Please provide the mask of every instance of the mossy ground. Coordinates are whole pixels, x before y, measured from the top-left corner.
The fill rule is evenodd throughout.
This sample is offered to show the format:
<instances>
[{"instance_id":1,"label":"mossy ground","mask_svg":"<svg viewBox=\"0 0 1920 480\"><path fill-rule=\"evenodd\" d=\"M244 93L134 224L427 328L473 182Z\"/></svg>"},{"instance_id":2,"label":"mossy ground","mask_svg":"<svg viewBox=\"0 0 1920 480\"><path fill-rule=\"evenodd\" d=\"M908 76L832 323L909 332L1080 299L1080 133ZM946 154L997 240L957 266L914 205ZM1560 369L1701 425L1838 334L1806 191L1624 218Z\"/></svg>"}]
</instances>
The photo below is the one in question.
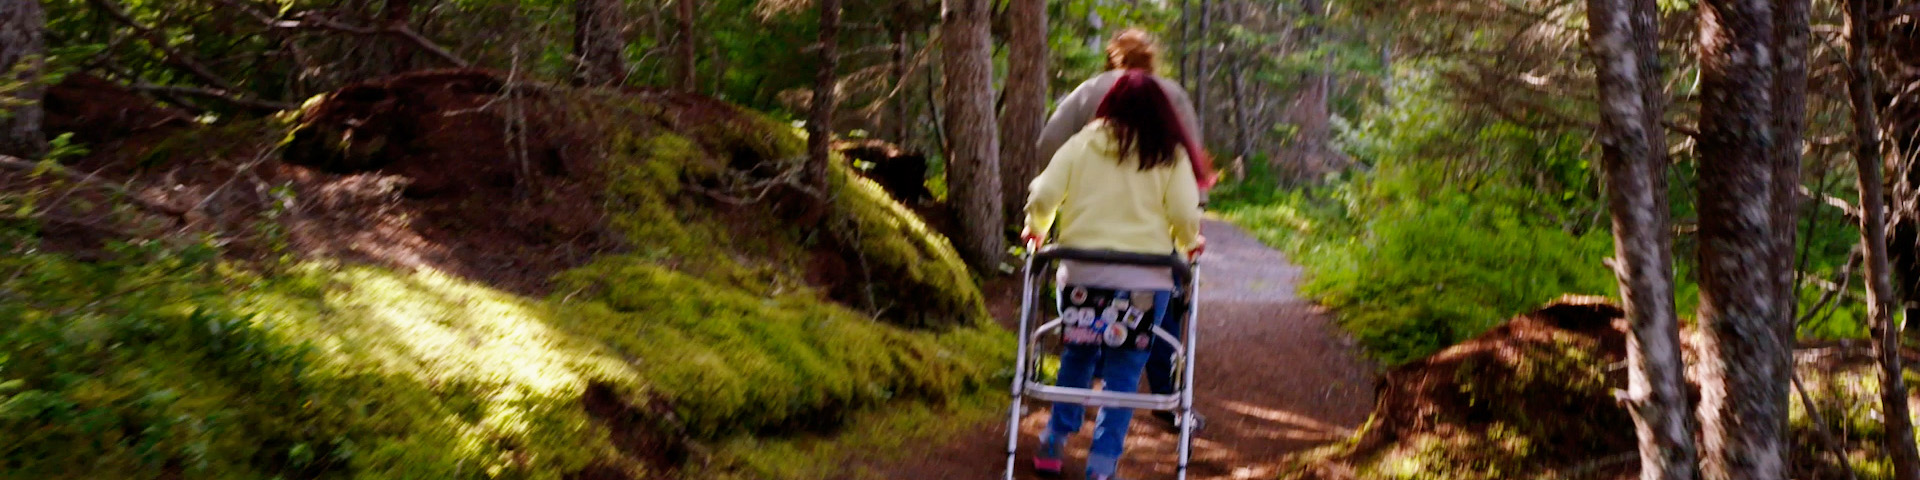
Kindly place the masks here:
<instances>
[{"instance_id":1,"label":"mossy ground","mask_svg":"<svg viewBox=\"0 0 1920 480\"><path fill-rule=\"evenodd\" d=\"M775 164L791 160L800 143L790 129L749 113L732 120L678 129L669 121L604 136L610 221L632 245L559 275L545 299L524 296L429 268L406 270L309 258L266 270L233 268L212 250L136 241L102 261L85 262L34 252L0 258L0 314L0 430L23 433L0 437L0 478L125 478L179 475L191 478L564 478L592 467L637 478L677 470L689 478L837 478L838 459L898 447L900 439L932 434L987 411L982 394L1006 376L1008 337L986 320L980 292L946 241L873 185L836 166L822 228L779 222L780 207L719 208L683 188L724 186L742 149ZM851 307L831 300L807 275L807 260L829 239L862 252L861 278L833 280L869 284L871 303ZM647 416L625 424L596 417L582 403L592 388L605 388ZM614 437L633 429L687 446L690 457L662 465L659 452L638 452ZM637 102L599 112L625 120L662 113L658 106Z\"/></svg>"}]
</instances>

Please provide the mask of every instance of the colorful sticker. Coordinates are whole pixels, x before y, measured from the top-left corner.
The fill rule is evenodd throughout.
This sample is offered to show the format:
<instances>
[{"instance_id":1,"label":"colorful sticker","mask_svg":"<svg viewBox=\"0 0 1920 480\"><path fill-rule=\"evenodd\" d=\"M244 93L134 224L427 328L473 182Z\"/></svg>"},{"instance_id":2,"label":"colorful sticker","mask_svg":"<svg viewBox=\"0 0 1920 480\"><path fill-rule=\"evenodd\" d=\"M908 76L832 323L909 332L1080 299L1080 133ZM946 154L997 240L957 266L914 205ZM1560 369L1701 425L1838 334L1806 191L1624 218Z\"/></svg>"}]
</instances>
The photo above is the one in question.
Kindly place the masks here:
<instances>
[{"instance_id":1,"label":"colorful sticker","mask_svg":"<svg viewBox=\"0 0 1920 480\"><path fill-rule=\"evenodd\" d=\"M1156 310L1155 292L1147 290L1127 291L1075 286L1069 286L1060 310L1064 342L1076 345L1096 345L1112 348L1146 349L1152 345L1151 326L1147 324Z\"/></svg>"}]
</instances>

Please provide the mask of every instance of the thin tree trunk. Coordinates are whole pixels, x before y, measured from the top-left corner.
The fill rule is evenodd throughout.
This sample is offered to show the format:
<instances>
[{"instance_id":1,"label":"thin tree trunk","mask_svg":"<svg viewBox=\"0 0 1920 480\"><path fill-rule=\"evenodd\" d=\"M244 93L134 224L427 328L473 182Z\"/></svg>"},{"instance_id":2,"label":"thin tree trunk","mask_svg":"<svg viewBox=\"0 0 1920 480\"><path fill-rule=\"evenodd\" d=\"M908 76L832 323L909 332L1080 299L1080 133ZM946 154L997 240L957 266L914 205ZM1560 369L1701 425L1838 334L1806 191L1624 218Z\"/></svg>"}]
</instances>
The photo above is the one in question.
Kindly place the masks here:
<instances>
[{"instance_id":1,"label":"thin tree trunk","mask_svg":"<svg viewBox=\"0 0 1920 480\"><path fill-rule=\"evenodd\" d=\"M1698 151L1699 271L1701 294L1698 316L1703 336L1698 376L1702 392L1699 411L1703 441L1701 473L1707 480L1784 480L1789 371L1782 368L1791 346L1781 323L1791 322L1780 308L1778 283L1773 268L1778 225L1774 225L1772 107L1774 14L1770 0L1705 0L1699 7L1700 104Z\"/></svg>"},{"instance_id":2,"label":"thin tree trunk","mask_svg":"<svg viewBox=\"0 0 1920 480\"><path fill-rule=\"evenodd\" d=\"M389 73L395 75L413 70L416 45L398 38L387 39L389 59L388 61ZM413 10L413 0L387 0L383 14L387 28L396 30L412 28L411 21Z\"/></svg>"},{"instance_id":3,"label":"thin tree trunk","mask_svg":"<svg viewBox=\"0 0 1920 480\"><path fill-rule=\"evenodd\" d=\"M809 161L806 167L808 184L821 191L827 191L831 158L830 146L833 129L833 115L837 100L836 90L838 57L838 38L841 14L840 0L816 0L819 24L817 49L820 56L820 64L816 74L807 125Z\"/></svg>"},{"instance_id":4,"label":"thin tree trunk","mask_svg":"<svg viewBox=\"0 0 1920 480\"><path fill-rule=\"evenodd\" d=\"M44 91L41 78L44 68L45 45L43 38L45 23L44 13L38 0L0 0L0 85L19 82L17 90L0 90L0 154L33 159L45 153L47 146L42 127L43 114L41 101Z\"/></svg>"},{"instance_id":5,"label":"thin tree trunk","mask_svg":"<svg viewBox=\"0 0 1920 480\"><path fill-rule=\"evenodd\" d=\"M1301 181L1315 177L1325 172L1331 156L1328 146L1331 134L1331 118L1328 103L1330 84L1329 64L1322 61L1321 71L1302 74L1300 78L1301 86L1295 93L1285 115L1289 123L1295 127L1293 139L1287 150L1273 159L1277 171L1286 173L1293 181ZM1312 45L1324 41L1325 4L1323 0L1299 0L1306 26L1300 31L1301 45Z\"/></svg>"},{"instance_id":6,"label":"thin tree trunk","mask_svg":"<svg viewBox=\"0 0 1920 480\"><path fill-rule=\"evenodd\" d=\"M622 83L626 75L624 52L627 42L624 35L625 7L623 0L575 0L575 51L580 60L575 73L577 83L590 86L608 86Z\"/></svg>"},{"instance_id":7,"label":"thin tree trunk","mask_svg":"<svg viewBox=\"0 0 1920 480\"><path fill-rule=\"evenodd\" d=\"M692 92L698 91L697 65L696 20L694 0L675 0L676 26L678 33L674 46L677 63L675 84L681 91Z\"/></svg>"},{"instance_id":8,"label":"thin tree trunk","mask_svg":"<svg viewBox=\"0 0 1920 480\"><path fill-rule=\"evenodd\" d=\"M1892 290L1886 231L1886 206L1881 168L1881 143L1875 101L1875 75L1871 61L1872 37L1870 27L1874 13L1867 1L1851 0L1847 2L1849 96L1852 106L1854 154L1859 180L1862 243L1866 252L1865 275L1870 323L1875 337L1875 352L1881 367L1881 399L1886 428L1884 446L1892 460L1896 480L1920 480L1920 450L1916 449L1899 346L1899 328L1892 315L1893 308L1900 302Z\"/></svg>"},{"instance_id":9,"label":"thin tree trunk","mask_svg":"<svg viewBox=\"0 0 1920 480\"><path fill-rule=\"evenodd\" d=\"M1028 191L1028 182L1035 177L1049 159L1039 158L1037 141L1045 121L1047 97L1047 68L1049 56L1046 1L1013 1L1008 10L1009 30L1008 72L1005 87L1001 152L1001 161L1004 219L1019 219Z\"/></svg>"},{"instance_id":10,"label":"thin tree trunk","mask_svg":"<svg viewBox=\"0 0 1920 480\"><path fill-rule=\"evenodd\" d=\"M1003 229L995 113L993 109L992 69L989 24L990 9L988 0L943 0L941 37L945 75L944 94L948 148L946 157L947 165L948 205L960 225L959 248L973 266L983 272L992 272L1005 253Z\"/></svg>"},{"instance_id":11,"label":"thin tree trunk","mask_svg":"<svg viewBox=\"0 0 1920 480\"><path fill-rule=\"evenodd\" d=\"M1180 0L1180 6L1179 33L1177 41L1179 53L1179 83L1191 87L1193 83L1192 69L1190 65L1194 50L1193 46L1191 4L1195 0Z\"/></svg>"},{"instance_id":12,"label":"thin tree trunk","mask_svg":"<svg viewBox=\"0 0 1920 480\"><path fill-rule=\"evenodd\" d=\"M1234 102L1235 146L1236 164L1251 156L1252 148L1253 129L1251 125L1252 119L1248 101L1247 83L1244 78L1246 60L1241 59L1231 62L1230 80Z\"/></svg>"},{"instance_id":13,"label":"thin tree trunk","mask_svg":"<svg viewBox=\"0 0 1920 480\"><path fill-rule=\"evenodd\" d=\"M1806 123L1808 38L1810 34L1809 0L1775 0L1776 14L1774 30L1776 36L1775 57L1781 62L1775 74L1773 93L1774 120L1773 189L1776 231L1774 266L1782 312L1790 318L1797 313L1797 293L1794 288L1796 245L1795 231L1800 203L1796 200L1801 181L1802 141ZM1794 339L1793 324L1783 324L1785 338ZM1781 368L1793 368L1789 362Z\"/></svg>"},{"instance_id":14,"label":"thin tree trunk","mask_svg":"<svg viewBox=\"0 0 1920 480\"><path fill-rule=\"evenodd\" d=\"M1801 181L1802 141L1806 123L1808 38L1810 34L1809 0L1773 0L1775 11L1774 28L1774 57L1779 62L1773 82L1772 97L1774 116L1772 120L1773 140L1771 160L1773 177L1774 253L1771 257L1779 312L1786 320L1777 325L1779 336L1791 347L1797 336L1796 326L1792 319L1797 317L1798 299L1794 281L1796 273L1796 230L1801 202L1797 201ZM1776 359L1779 369L1791 376L1794 367L1790 355ZM1792 449L1782 448L1782 464L1791 466Z\"/></svg>"},{"instance_id":15,"label":"thin tree trunk","mask_svg":"<svg viewBox=\"0 0 1920 480\"><path fill-rule=\"evenodd\" d=\"M908 77L911 51L910 34L905 22L907 16L903 5L895 5L892 20L887 27L894 43L890 61L890 76L896 83L889 99L890 122L888 136L893 142L904 147L909 143L910 128L909 107L912 97L911 90L906 87L911 83Z\"/></svg>"},{"instance_id":16,"label":"thin tree trunk","mask_svg":"<svg viewBox=\"0 0 1920 480\"><path fill-rule=\"evenodd\" d=\"M1654 15L1635 0L1588 0L1589 42L1596 59L1601 115L1602 164L1615 240L1616 275L1628 318L1629 410L1636 424L1643 480L1692 480L1695 476L1695 452L1687 402L1674 301L1664 133L1649 117L1661 117L1660 105L1648 105L1646 90L1662 88L1658 83L1649 84L1642 70L1650 65L1642 59L1654 50L1657 35L1640 29L1635 17Z\"/></svg>"},{"instance_id":17,"label":"thin tree trunk","mask_svg":"<svg viewBox=\"0 0 1920 480\"><path fill-rule=\"evenodd\" d=\"M1208 57L1213 47L1211 27L1212 5L1211 0L1200 0L1199 9L1199 29L1197 33L1199 48L1195 55L1195 63L1196 77L1190 85L1197 116L1197 126L1203 133L1197 140L1204 146L1207 142L1204 132L1214 132L1213 128L1209 121L1213 116L1209 107L1207 86L1210 82L1212 73Z\"/></svg>"}]
</instances>

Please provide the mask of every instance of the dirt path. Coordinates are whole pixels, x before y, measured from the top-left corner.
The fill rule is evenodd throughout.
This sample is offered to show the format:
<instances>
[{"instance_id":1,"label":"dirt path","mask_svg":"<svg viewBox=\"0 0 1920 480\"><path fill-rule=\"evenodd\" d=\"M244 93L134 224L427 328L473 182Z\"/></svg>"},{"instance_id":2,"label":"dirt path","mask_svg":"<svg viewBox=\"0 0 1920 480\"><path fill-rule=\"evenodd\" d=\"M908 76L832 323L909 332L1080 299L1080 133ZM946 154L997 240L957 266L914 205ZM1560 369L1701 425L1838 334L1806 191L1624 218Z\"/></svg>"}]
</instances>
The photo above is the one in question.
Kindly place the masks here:
<instances>
[{"instance_id":1,"label":"dirt path","mask_svg":"<svg viewBox=\"0 0 1920 480\"><path fill-rule=\"evenodd\" d=\"M1197 437L1191 479L1271 479L1285 454L1345 437L1365 419L1373 403L1373 378L1370 368L1317 307L1295 295L1300 269L1238 227L1210 220L1204 227L1211 246L1203 260L1196 401L1209 422ZM943 479L996 480L1004 463L1005 419L995 421L892 465L876 468L880 478L926 480ZM1177 438L1159 421L1143 414L1136 416L1120 474L1129 479L1173 478ZM1045 425L1047 407L1035 403L1023 421L1019 479L1034 478L1027 463L1037 434ZM1071 444L1067 478L1079 478L1092 425L1091 419Z\"/></svg>"}]
</instances>

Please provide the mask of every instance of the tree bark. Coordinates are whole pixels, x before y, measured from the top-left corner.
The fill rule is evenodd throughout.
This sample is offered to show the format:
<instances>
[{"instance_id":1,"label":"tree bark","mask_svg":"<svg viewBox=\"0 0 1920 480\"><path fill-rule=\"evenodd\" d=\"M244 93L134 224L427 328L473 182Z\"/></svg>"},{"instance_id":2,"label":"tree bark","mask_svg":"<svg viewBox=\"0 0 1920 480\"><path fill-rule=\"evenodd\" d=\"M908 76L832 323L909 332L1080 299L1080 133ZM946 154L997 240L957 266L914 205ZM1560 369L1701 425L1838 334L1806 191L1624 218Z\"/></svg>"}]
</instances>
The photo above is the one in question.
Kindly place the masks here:
<instances>
[{"instance_id":1,"label":"tree bark","mask_svg":"<svg viewBox=\"0 0 1920 480\"><path fill-rule=\"evenodd\" d=\"M1211 80L1212 71L1208 56L1213 47L1213 37L1211 29L1212 4L1211 0L1199 0L1199 28L1197 32L1199 47L1195 55L1195 78L1191 84L1193 100L1195 105L1197 127L1204 133L1196 139L1203 147L1207 142L1204 132L1214 132L1208 120L1213 116L1208 108L1209 102L1207 87Z\"/></svg>"},{"instance_id":2,"label":"tree bark","mask_svg":"<svg viewBox=\"0 0 1920 480\"><path fill-rule=\"evenodd\" d=\"M624 53L627 43L624 33L625 15L623 0L575 0L575 49L579 64L576 68L576 81L583 85L594 86L618 85L624 82L626 75Z\"/></svg>"},{"instance_id":3,"label":"tree bark","mask_svg":"<svg viewBox=\"0 0 1920 480\"><path fill-rule=\"evenodd\" d=\"M1636 425L1643 480L1692 480L1695 476L1695 453L1685 386L1674 300L1664 135L1657 122L1648 119L1661 117L1663 105L1649 103L1646 90L1662 88L1646 79L1660 77L1659 73L1643 74L1643 68L1659 69L1657 61L1643 61L1656 52L1657 32L1648 32L1636 18L1658 15L1636 0L1588 0L1589 42L1594 53L1601 110L1602 171L1606 184L1615 242L1615 271L1628 320L1629 408Z\"/></svg>"},{"instance_id":4,"label":"tree bark","mask_svg":"<svg viewBox=\"0 0 1920 480\"><path fill-rule=\"evenodd\" d=\"M1302 181L1319 176L1328 170L1330 161L1331 116L1328 101L1331 78L1326 69L1331 66L1326 62L1321 62L1321 71L1301 75L1299 88L1285 114L1288 122L1296 128L1288 150L1274 157L1276 171L1284 173L1295 181ZM1306 26L1301 31L1301 45L1315 45L1323 41L1324 34L1325 4L1323 0L1300 0L1302 15L1306 20Z\"/></svg>"},{"instance_id":5,"label":"tree bark","mask_svg":"<svg viewBox=\"0 0 1920 480\"><path fill-rule=\"evenodd\" d=\"M1006 79L1002 125L1001 163L1004 219L1019 219L1028 191L1028 183L1050 159L1039 158L1037 143L1045 120L1047 97L1047 68L1049 56L1046 1L1013 1L1008 10L1009 28L1008 74Z\"/></svg>"},{"instance_id":6,"label":"tree bark","mask_svg":"<svg viewBox=\"0 0 1920 480\"><path fill-rule=\"evenodd\" d=\"M833 129L833 116L837 98L836 91L838 56L837 50L841 15L840 0L816 0L819 24L817 49L820 56L820 63L813 88L809 118L807 123L809 160L806 168L808 184L821 191L827 191L831 158L830 146Z\"/></svg>"},{"instance_id":7,"label":"tree bark","mask_svg":"<svg viewBox=\"0 0 1920 480\"><path fill-rule=\"evenodd\" d=\"M990 8L988 0L942 0L942 58L946 76L943 88L946 119L948 205L958 222L960 233L959 248L973 266L983 272L992 272L1004 254L1004 245L1000 180L997 155L998 147L993 101L991 51L989 26Z\"/></svg>"},{"instance_id":8,"label":"tree bark","mask_svg":"<svg viewBox=\"0 0 1920 480\"><path fill-rule=\"evenodd\" d=\"M904 147L908 145L911 136L909 107L912 98L909 77L909 64L912 47L910 33L905 21L908 17L907 6L895 4L893 14L893 20L887 26L894 43L890 61L890 76L896 83L889 99L890 107L890 121L888 137L896 144Z\"/></svg>"},{"instance_id":9,"label":"tree bark","mask_svg":"<svg viewBox=\"0 0 1920 480\"><path fill-rule=\"evenodd\" d=\"M675 0L676 28L678 33L674 47L677 63L675 84L679 90L686 92L694 92L698 90L696 46L695 38L696 30L695 0Z\"/></svg>"},{"instance_id":10,"label":"tree bark","mask_svg":"<svg viewBox=\"0 0 1920 480\"><path fill-rule=\"evenodd\" d=\"M1195 50L1193 46L1191 4L1194 0L1180 0L1180 17L1178 21L1179 33L1177 42L1179 51L1179 64L1178 68L1179 82L1183 85L1189 86L1193 85L1193 73L1190 65Z\"/></svg>"},{"instance_id":11,"label":"tree bark","mask_svg":"<svg viewBox=\"0 0 1920 480\"><path fill-rule=\"evenodd\" d=\"M0 89L0 154L34 159L45 153L47 146L42 128L43 114L42 108L44 59L46 51L43 37L45 26L44 13L38 0L0 0L0 86L18 83L15 90Z\"/></svg>"},{"instance_id":12,"label":"tree bark","mask_svg":"<svg viewBox=\"0 0 1920 480\"><path fill-rule=\"evenodd\" d=\"M1798 301L1793 279L1796 271L1796 245L1795 230L1800 202L1796 200L1801 181L1802 145L1807 105L1807 84L1810 25L1809 0L1775 0L1776 15L1774 31L1776 37L1774 57L1781 62L1775 74L1773 93L1774 120L1774 151L1772 156L1774 212L1776 229L1774 266L1781 311L1791 319L1797 312ZM1794 339L1794 326L1790 322L1783 324L1785 338ZM1790 362L1780 368L1793 368Z\"/></svg>"},{"instance_id":13,"label":"tree bark","mask_svg":"<svg viewBox=\"0 0 1920 480\"><path fill-rule=\"evenodd\" d=\"M1852 108L1854 155L1858 173L1859 200L1862 244L1866 253L1865 276L1870 324L1875 338L1875 353L1881 365L1881 398L1886 428L1883 446L1891 457L1896 480L1920 480L1920 451L1916 447L1903 375L1899 329L1892 315L1893 308L1900 302L1892 288L1886 229L1886 205L1881 167L1881 142L1877 115L1875 75L1871 61L1873 36L1870 32L1874 12L1866 0L1849 0L1846 15L1848 43L1848 92Z\"/></svg>"},{"instance_id":14,"label":"tree bark","mask_svg":"<svg viewBox=\"0 0 1920 480\"><path fill-rule=\"evenodd\" d=\"M1699 409L1703 441L1701 473L1707 480L1782 480L1786 479L1785 445L1789 379L1785 359L1790 353L1790 339L1780 334L1788 329L1773 268L1778 225L1774 225L1772 113L1774 12L1770 0L1705 0L1699 7L1700 107L1698 144L1699 269L1701 296L1698 317L1704 334L1698 371L1702 393Z\"/></svg>"}]
</instances>

